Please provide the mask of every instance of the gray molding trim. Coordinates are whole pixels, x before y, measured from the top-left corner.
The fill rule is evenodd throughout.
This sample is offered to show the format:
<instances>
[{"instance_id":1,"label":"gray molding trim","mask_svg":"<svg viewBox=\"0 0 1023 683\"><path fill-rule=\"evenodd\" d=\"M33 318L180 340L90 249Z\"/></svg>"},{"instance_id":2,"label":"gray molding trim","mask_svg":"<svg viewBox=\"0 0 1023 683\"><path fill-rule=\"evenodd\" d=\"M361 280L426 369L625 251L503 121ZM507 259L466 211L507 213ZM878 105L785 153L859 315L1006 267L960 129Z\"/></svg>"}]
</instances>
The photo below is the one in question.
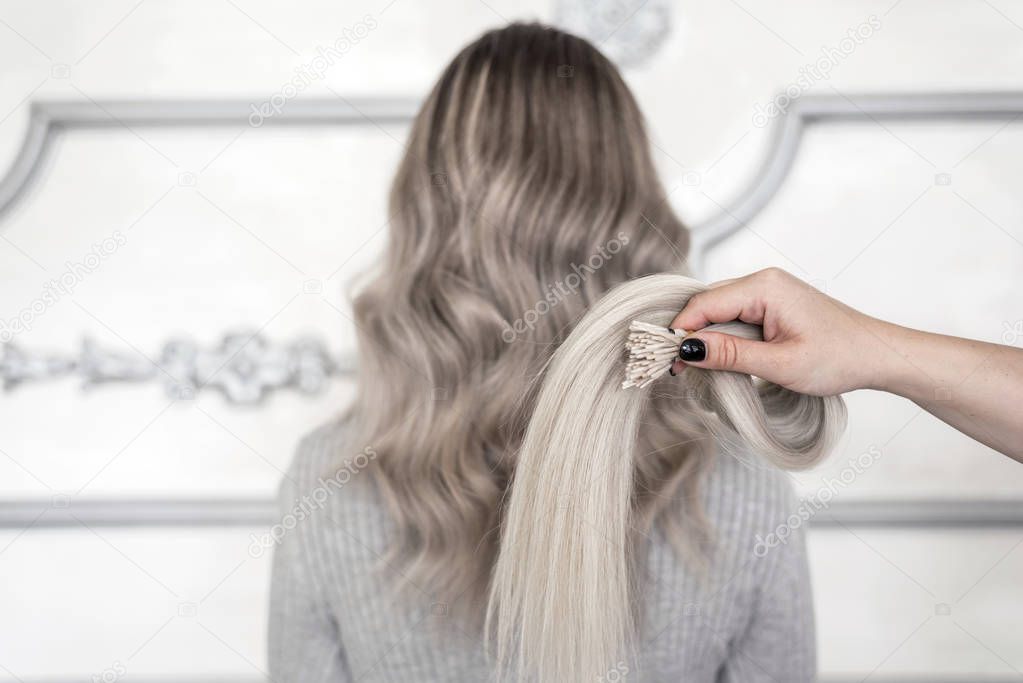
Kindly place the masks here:
<instances>
[{"instance_id":1,"label":"gray molding trim","mask_svg":"<svg viewBox=\"0 0 1023 683\"><path fill-rule=\"evenodd\" d=\"M693 227L692 251L694 264L705 252L752 220L781 187L795 159L804 129L811 124L840 121L878 122L886 120L935 119L990 119L1023 115L1023 92L979 92L975 93L807 94L794 101L786 113L773 121L769 147L753 179L720 213ZM0 218L22 199L39 175L58 133L66 130L110 128L182 127L219 125L256 127L250 120L262 102L257 100L124 100L38 101L31 104L27 130L21 147L5 176L0 179ZM410 122L419 108L419 99L408 97L377 98L314 98L290 100L279 113L260 117L260 125L380 125Z\"/></svg>"},{"instance_id":2,"label":"gray molding trim","mask_svg":"<svg viewBox=\"0 0 1023 683\"><path fill-rule=\"evenodd\" d=\"M279 521L276 504L272 499L260 498L216 499L201 498L133 499L93 499L71 500L58 496L52 499L0 500L0 529L26 529L96 527L119 527L123 528L172 526L203 527L267 527ZM904 529L1023 528L1023 501L1003 500L949 500L918 500L836 501L813 517L810 523L812 528L866 527Z\"/></svg>"},{"instance_id":3,"label":"gray molding trim","mask_svg":"<svg viewBox=\"0 0 1023 683\"><path fill-rule=\"evenodd\" d=\"M419 107L419 101L412 98L395 97L391 98L295 99L287 102L279 112L268 116L261 116L256 108L264 103L259 100L126 100L35 101L30 106L28 126L22 144L6 174L0 180L0 219L25 197L39 178L59 134L67 130L101 129L122 127L133 131L138 128L208 126L260 127L264 125L374 125L399 124L411 121ZM259 115L259 125L254 125L250 119Z\"/></svg>"},{"instance_id":4,"label":"gray molding trim","mask_svg":"<svg viewBox=\"0 0 1023 683\"><path fill-rule=\"evenodd\" d=\"M975 120L1013 118L1023 115L1023 92L978 92L974 93L926 93L858 94L854 95L808 94L796 99L786 113L774 120L766 153L751 183L742 189L723 210L693 228L690 261L695 271L699 272L703 257L713 247L749 223L773 198L788 176L798 153L804 130L814 124L837 122L875 123L894 120Z\"/></svg>"},{"instance_id":5,"label":"gray molding trim","mask_svg":"<svg viewBox=\"0 0 1023 683\"><path fill-rule=\"evenodd\" d=\"M968 499L888 500L837 501L815 515L810 522L811 528L856 527L880 527L898 529L915 529L926 528L945 529L968 528L1023 528L1023 501L1008 499L994 500Z\"/></svg>"},{"instance_id":6,"label":"gray molding trim","mask_svg":"<svg viewBox=\"0 0 1023 683\"><path fill-rule=\"evenodd\" d=\"M866 674L873 683L1002 683L1019 682L1019 677L1015 675L992 674L957 675L953 676L931 675L926 676L912 675L901 677L881 677L871 674ZM819 679L819 683L862 683L867 679L862 676L842 675L844 676L825 676Z\"/></svg>"},{"instance_id":7,"label":"gray molding trim","mask_svg":"<svg viewBox=\"0 0 1023 683\"><path fill-rule=\"evenodd\" d=\"M103 527L135 528L140 527L266 527L275 523L277 514L276 501L266 498L246 498L224 499L209 498L117 499L93 499L73 500L57 495L51 500L42 499L0 500L0 529L25 529Z\"/></svg>"},{"instance_id":8,"label":"gray molding trim","mask_svg":"<svg viewBox=\"0 0 1023 683\"><path fill-rule=\"evenodd\" d=\"M977 674L976 675L942 676L930 676L882 677L870 675L871 683L1008 683L1013 682L1018 683L1020 677L1016 676ZM235 677L206 678L202 677L174 679L186 683L267 683L270 679L239 676ZM26 678L22 683L87 683L92 679L80 678ZM831 676L825 675L819 679L819 683L861 683L865 679L860 676ZM137 678L133 677L129 679L135 683L167 683L167 678L155 677Z\"/></svg>"}]
</instances>

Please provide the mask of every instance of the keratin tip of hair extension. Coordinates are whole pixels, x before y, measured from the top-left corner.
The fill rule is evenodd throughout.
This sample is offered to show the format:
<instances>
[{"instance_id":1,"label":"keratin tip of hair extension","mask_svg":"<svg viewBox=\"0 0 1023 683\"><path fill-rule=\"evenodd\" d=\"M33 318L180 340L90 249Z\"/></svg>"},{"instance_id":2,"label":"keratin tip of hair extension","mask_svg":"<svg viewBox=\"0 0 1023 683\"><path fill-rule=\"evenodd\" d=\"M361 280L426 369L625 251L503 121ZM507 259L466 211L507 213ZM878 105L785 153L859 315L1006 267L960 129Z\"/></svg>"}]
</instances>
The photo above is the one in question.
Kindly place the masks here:
<instances>
[{"instance_id":1,"label":"keratin tip of hair extension","mask_svg":"<svg viewBox=\"0 0 1023 683\"><path fill-rule=\"evenodd\" d=\"M683 337L687 335L686 330L679 330L634 320L630 325L626 343L627 357L625 379L622 384L622 389L633 387L643 388L669 371L676 356Z\"/></svg>"}]
</instances>

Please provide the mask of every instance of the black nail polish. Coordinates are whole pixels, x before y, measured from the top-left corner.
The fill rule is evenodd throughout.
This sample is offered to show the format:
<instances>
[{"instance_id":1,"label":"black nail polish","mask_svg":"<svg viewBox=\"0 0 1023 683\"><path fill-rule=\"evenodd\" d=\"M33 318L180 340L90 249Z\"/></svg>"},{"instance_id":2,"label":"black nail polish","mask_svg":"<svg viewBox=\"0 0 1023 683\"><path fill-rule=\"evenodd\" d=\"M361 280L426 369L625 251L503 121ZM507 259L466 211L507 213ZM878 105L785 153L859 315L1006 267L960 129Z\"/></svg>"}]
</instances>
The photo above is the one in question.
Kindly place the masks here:
<instances>
[{"instance_id":1,"label":"black nail polish","mask_svg":"<svg viewBox=\"0 0 1023 683\"><path fill-rule=\"evenodd\" d=\"M669 367L669 373L672 377L676 376L676 374L673 368L674 367Z\"/></svg>"},{"instance_id":2,"label":"black nail polish","mask_svg":"<svg viewBox=\"0 0 1023 683\"><path fill-rule=\"evenodd\" d=\"M687 339L681 344L679 356L683 361L692 362L699 362L705 360L706 356L706 347L704 342L699 339Z\"/></svg>"}]
</instances>

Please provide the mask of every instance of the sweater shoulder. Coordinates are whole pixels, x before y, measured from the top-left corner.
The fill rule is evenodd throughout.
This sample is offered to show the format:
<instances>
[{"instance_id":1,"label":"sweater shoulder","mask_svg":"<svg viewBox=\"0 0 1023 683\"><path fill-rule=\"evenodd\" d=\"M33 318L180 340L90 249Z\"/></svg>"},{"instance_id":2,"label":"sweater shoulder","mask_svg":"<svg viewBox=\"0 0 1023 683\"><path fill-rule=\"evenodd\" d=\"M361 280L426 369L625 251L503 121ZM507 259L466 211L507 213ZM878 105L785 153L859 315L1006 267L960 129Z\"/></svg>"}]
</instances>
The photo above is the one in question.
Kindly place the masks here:
<instances>
[{"instance_id":1,"label":"sweater shoulder","mask_svg":"<svg viewBox=\"0 0 1023 683\"><path fill-rule=\"evenodd\" d=\"M335 459L346 438L348 431L341 420L333 420L317 427L300 438L285 473L284 482L304 488L303 485L315 480L317 474L322 474Z\"/></svg>"},{"instance_id":2,"label":"sweater shoulder","mask_svg":"<svg viewBox=\"0 0 1023 683\"><path fill-rule=\"evenodd\" d=\"M754 454L742 453L737 455L721 454L716 457L706 478L703 489L703 499L705 512L718 537L739 549L749 550L753 548L758 537L762 537L785 523L797 509L797 499L792 476Z\"/></svg>"},{"instance_id":3,"label":"sweater shoulder","mask_svg":"<svg viewBox=\"0 0 1023 683\"><path fill-rule=\"evenodd\" d=\"M361 447L356 444L353 430L350 423L342 417L319 426L301 438L282 479L279 492L282 503L305 496L322 495L322 489L332 493L343 488L354 489L353 484L359 480L369 478L364 471L371 466L376 457L376 451L371 447Z\"/></svg>"}]
</instances>

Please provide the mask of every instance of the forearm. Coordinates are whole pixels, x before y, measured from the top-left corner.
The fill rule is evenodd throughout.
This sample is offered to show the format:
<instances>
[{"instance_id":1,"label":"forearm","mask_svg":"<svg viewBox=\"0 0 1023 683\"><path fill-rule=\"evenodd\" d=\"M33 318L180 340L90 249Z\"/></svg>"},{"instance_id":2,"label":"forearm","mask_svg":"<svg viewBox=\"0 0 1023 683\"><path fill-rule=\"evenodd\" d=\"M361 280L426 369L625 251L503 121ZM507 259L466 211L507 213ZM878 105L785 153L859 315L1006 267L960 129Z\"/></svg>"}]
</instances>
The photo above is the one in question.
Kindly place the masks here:
<instances>
[{"instance_id":1,"label":"forearm","mask_svg":"<svg viewBox=\"0 0 1023 683\"><path fill-rule=\"evenodd\" d=\"M975 439L1023 463L1023 349L928 333L878 321L876 335L890 352L877 355L879 367L874 388L890 392L910 399L932 414Z\"/></svg>"}]
</instances>

